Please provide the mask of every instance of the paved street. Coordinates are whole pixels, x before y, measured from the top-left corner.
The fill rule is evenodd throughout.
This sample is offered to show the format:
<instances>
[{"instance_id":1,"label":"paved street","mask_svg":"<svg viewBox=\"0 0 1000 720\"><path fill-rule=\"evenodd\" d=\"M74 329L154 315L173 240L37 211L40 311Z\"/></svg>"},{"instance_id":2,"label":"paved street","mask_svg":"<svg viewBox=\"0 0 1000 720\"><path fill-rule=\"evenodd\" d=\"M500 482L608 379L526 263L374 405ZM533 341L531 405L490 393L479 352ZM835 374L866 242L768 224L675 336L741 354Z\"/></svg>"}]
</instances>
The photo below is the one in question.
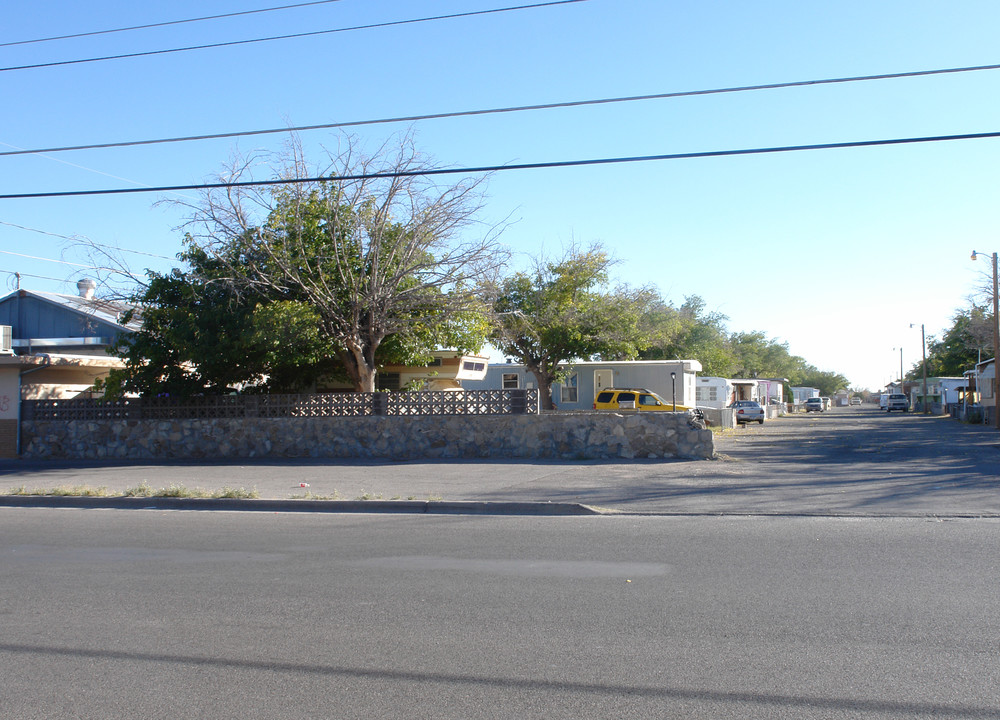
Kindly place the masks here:
<instances>
[{"instance_id":1,"label":"paved street","mask_svg":"<svg viewBox=\"0 0 1000 720\"><path fill-rule=\"evenodd\" d=\"M29 720L133 718L625 718L1000 718L1000 634L998 440L995 430L934 418L847 407L818 415L799 415L719 435L716 461L640 461L616 463L454 462L351 463L322 461L97 466L60 463L4 463L0 487L135 486L256 487L264 498L318 496L586 503L627 512L575 518L138 510L89 510L0 507L0 668L0 716Z\"/></svg>"},{"instance_id":2,"label":"paved street","mask_svg":"<svg viewBox=\"0 0 1000 720\"><path fill-rule=\"evenodd\" d=\"M0 716L25 720L332 718L553 719L608 718L773 719L1000 718L1000 592L996 583L1000 520L594 516L582 518L539 518L35 509L0 508L0 668Z\"/></svg>"},{"instance_id":3,"label":"paved street","mask_svg":"<svg viewBox=\"0 0 1000 720\"><path fill-rule=\"evenodd\" d=\"M825 513L859 515L1000 515L1000 436L993 428L964 425L947 418L884 412L869 408L837 408L821 414L800 414L724 433L716 439L717 461L542 462L532 461L488 462L451 461L359 462L333 460L262 461L117 465L4 462L0 465L0 488L106 487L118 491L144 482L158 488L175 484L212 490L224 487L255 488L263 498L291 498L305 495L352 500L359 497L391 499L562 502L580 503L631 512L678 513Z\"/></svg>"}]
</instances>

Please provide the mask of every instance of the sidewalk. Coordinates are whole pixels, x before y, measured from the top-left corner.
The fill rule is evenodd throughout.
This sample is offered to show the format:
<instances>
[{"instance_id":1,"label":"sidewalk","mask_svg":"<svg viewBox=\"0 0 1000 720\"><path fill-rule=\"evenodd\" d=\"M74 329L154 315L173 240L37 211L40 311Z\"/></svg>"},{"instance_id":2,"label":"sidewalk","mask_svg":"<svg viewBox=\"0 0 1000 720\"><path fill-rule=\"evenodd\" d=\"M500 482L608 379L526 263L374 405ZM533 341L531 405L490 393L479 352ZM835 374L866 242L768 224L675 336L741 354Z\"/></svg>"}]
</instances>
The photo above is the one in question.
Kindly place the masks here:
<instances>
[{"instance_id":1,"label":"sidewalk","mask_svg":"<svg viewBox=\"0 0 1000 720\"><path fill-rule=\"evenodd\" d=\"M717 460L552 461L423 461L377 462L330 460L266 460L225 463L108 464L0 461L0 492L13 488L44 489L81 486L119 491L145 483L157 489L178 485L215 491L225 487L255 489L262 499L303 499L574 503L633 513L820 514L871 516L1000 516L1000 436L990 428L969 426L949 419L848 410L794 416L724 433L716 438Z\"/></svg>"}]
</instances>

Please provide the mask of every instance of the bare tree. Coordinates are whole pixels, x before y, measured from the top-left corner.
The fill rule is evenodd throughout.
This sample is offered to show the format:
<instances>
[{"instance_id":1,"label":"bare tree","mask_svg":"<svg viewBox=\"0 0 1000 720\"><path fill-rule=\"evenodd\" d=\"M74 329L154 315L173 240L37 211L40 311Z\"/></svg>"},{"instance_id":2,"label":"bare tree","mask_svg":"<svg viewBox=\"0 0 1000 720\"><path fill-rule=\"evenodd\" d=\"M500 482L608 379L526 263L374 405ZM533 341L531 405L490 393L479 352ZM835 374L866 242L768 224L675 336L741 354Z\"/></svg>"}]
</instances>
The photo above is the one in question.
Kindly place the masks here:
<instances>
[{"instance_id":1,"label":"bare tree","mask_svg":"<svg viewBox=\"0 0 1000 720\"><path fill-rule=\"evenodd\" d=\"M311 174L297 143L278 158L251 156L234 160L223 180L232 184L253 179L253 171L262 161L279 160L279 180L324 179L262 186L233 186L207 191L196 205L183 202L193 212L187 225L189 241L230 266L233 282L266 296L302 300L317 309L323 334L331 341L357 391L375 390L376 352L388 337L398 347L415 349L427 343L461 345L471 326L481 326L480 342L485 335L485 307L478 288L494 280L507 258L497 241L497 228L480 226L476 218L483 205L482 176L441 185L428 172L436 168L416 151L411 137L406 135L394 146L384 145L371 155L362 154L355 138L345 138L339 152L328 153L329 165Z\"/></svg>"}]
</instances>

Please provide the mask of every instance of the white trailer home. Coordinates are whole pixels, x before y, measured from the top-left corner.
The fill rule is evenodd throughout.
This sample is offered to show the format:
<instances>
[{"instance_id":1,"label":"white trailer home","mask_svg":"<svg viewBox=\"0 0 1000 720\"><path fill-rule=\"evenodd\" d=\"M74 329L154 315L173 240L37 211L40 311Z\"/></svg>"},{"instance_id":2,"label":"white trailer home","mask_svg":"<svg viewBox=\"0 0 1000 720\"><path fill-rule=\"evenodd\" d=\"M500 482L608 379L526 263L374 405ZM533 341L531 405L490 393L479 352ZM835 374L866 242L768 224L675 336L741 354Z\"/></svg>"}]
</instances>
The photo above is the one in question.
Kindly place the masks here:
<instances>
[{"instance_id":1,"label":"white trailer home","mask_svg":"<svg viewBox=\"0 0 1000 720\"><path fill-rule=\"evenodd\" d=\"M788 380L784 378L766 378L757 380L759 399L762 405L781 405L785 402L784 395L784 385Z\"/></svg>"},{"instance_id":2,"label":"white trailer home","mask_svg":"<svg viewBox=\"0 0 1000 720\"><path fill-rule=\"evenodd\" d=\"M796 406L803 404L808 398L815 397L820 397L820 393L819 389L801 386L794 386L790 388L793 394L793 401Z\"/></svg>"},{"instance_id":3,"label":"white trailer home","mask_svg":"<svg viewBox=\"0 0 1000 720\"><path fill-rule=\"evenodd\" d=\"M592 410L595 396L600 390L612 387L629 388L645 388L658 394L667 401L690 407L695 406L695 384L697 372L701 370L701 363L695 360L653 360L647 361L578 361L565 364L569 373L563 381L552 386L552 399L558 410ZM483 380L464 380L461 386L468 390L490 390L536 388L536 379L522 364L499 363L490 365Z\"/></svg>"},{"instance_id":4,"label":"white trailer home","mask_svg":"<svg viewBox=\"0 0 1000 720\"><path fill-rule=\"evenodd\" d=\"M696 385L696 398L697 406L719 409L730 406L734 402L740 400L756 400L763 405L767 403L766 398L762 400L761 387L758 380L742 379L730 379L718 377L698 377Z\"/></svg>"}]
</instances>

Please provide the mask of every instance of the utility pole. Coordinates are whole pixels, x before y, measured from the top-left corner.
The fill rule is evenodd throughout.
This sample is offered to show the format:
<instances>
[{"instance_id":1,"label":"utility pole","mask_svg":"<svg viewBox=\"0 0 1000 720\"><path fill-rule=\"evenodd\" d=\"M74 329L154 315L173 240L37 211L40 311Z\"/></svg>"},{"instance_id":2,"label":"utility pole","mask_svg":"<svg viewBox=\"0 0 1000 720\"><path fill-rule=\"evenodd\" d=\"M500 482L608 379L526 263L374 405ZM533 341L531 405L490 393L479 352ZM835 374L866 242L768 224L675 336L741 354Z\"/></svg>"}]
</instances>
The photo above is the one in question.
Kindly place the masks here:
<instances>
[{"instance_id":1,"label":"utility pole","mask_svg":"<svg viewBox=\"0 0 1000 720\"><path fill-rule=\"evenodd\" d=\"M903 393L904 392L903 385L903 351L902 347L899 348L900 356L900 367L899 380L900 384L898 392ZM896 348L893 348L894 351Z\"/></svg>"},{"instance_id":2,"label":"utility pole","mask_svg":"<svg viewBox=\"0 0 1000 720\"><path fill-rule=\"evenodd\" d=\"M922 367L923 371L922 375L923 385L923 408L924 414L929 414L930 410L928 403L927 371L926 360L926 352L925 327L923 323L921 324L922 344Z\"/></svg>"},{"instance_id":3,"label":"utility pole","mask_svg":"<svg viewBox=\"0 0 1000 720\"><path fill-rule=\"evenodd\" d=\"M997 366L1000 353L1000 306L1000 298L998 298L998 257L996 252L991 254L992 264L993 306L993 362L994 376L993 380L994 422L996 429L1000 431L1000 406L998 402L1000 394L1000 374ZM973 250L972 255L973 260L984 254Z\"/></svg>"},{"instance_id":4,"label":"utility pole","mask_svg":"<svg viewBox=\"0 0 1000 720\"><path fill-rule=\"evenodd\" d=\"M998 266L997 253L995 251L992 255L993 305L993 360L994 378L993 387L995 428L1000 431L1000 406L998 406L998 395L1000 395L1000 374L997 366L1000 353L1000 309L998 309Z\"/></svg>"}]
</instances>

